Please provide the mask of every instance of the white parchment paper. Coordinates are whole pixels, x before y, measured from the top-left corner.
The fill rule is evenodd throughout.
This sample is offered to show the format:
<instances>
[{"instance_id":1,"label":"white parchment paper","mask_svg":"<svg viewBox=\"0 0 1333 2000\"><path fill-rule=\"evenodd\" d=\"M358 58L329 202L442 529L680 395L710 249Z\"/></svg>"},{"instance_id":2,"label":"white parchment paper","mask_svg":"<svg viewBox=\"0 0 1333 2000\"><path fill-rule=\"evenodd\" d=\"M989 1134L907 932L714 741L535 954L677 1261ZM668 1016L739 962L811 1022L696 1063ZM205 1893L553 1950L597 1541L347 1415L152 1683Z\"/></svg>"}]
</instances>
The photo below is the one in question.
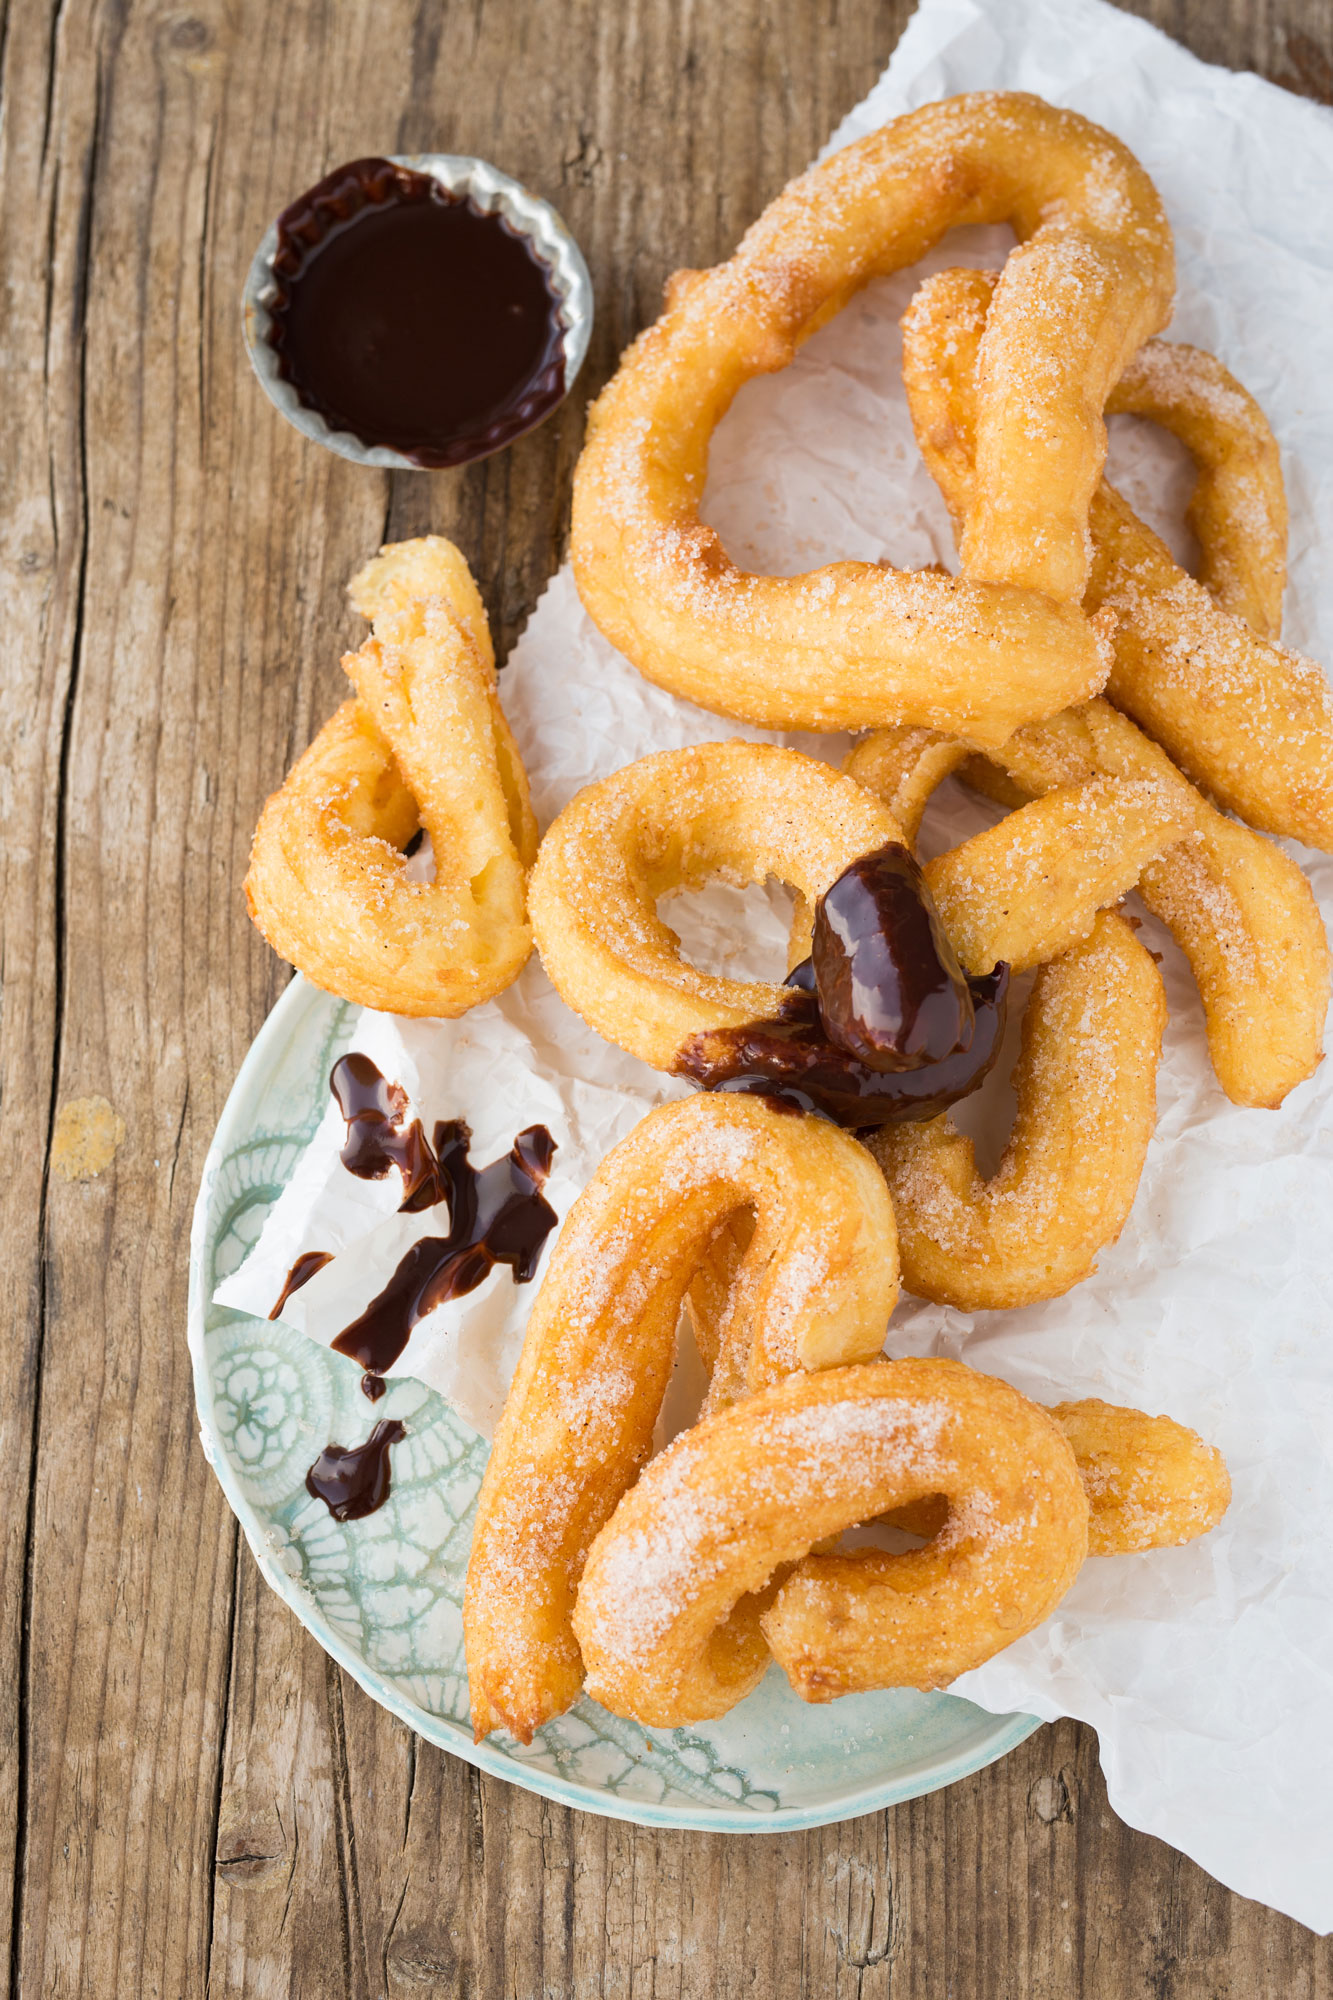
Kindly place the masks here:
<instances>
[{"instance_id":1,"label":"white parchment paper","mask_svg":"<svg viewBox=\"0 0 1333 2000\"><path fill-rule=\"evenodd\" d=\"M1224 1449L1235 1485L1231 1513L1209 1538L1183 1549L1088 1563L1053 1619L957 1686L988 1709L1081 1717L1097 1726L1111 1801L1124 1819L1187 1852L1227 1885L1326 1931L1333 1922L1333 1064L1271 1114L1231 1107L1211 1077L1193 983L1169 940L1148 930L1163 954L1171 1016L1159 1086L1159 1125L1130 1224L1090 1279L1065 1298L1019 1312L967 1315L905 1299L888 1329L888 1352L954 1354L1046 1401L1091 1394L1178 1417ZM1333 348L1329 335L1333 115L1253 78L1206 67L1152 29L1096 0L925 0L878 85L829 142L831 151L907 109L962 89L1023 87L1084 113L1121 135L1157 181L1175 230L1181 283L1170 335L1212 348L1259 397L1283 447L1292 522L1286 641L1327 663L1333 656ZM747 386L716 436L705 511L740 562L787 573L839 557L954 562L947 517L916 453L898 375L900 314L927 268L1002 261L1007 231L958 232L917 271L872 286L781 374ZM507 995L452 1025L362 1016L355 1041L405 1086L425 1118L467 1116L479 1163L507 1149L520 1126L546 1121L560 1144L549 1195L561 1215L610 1145L677 1086L603 1043L561 1004L534 962ZM591 626L566 569L552 581L501 680L543 825L580 786L654 749L757 731L728 725L647 685ZM396 1217L397 1183L353 1183L336 1161L342 1125L332 1109L249 1260L219 1291L223 1302L266 1312L298 1251L334 1249L336 1260L289 1302L283 1317L325 1343L370 1300L410 1240L439 1221ZM499 1410L532 1294L501 1272L421 1325L395 1371L421 1376L488 1434ZM760 977L783 965L784 905L777 893L719 891L672 906L671 920L698 961ZM1112 423L1112 478L1187 559L1179 517L1189 471L1172 442L1127 418ZM949 784L931 809L926 844L935 851L987 822L988 810ZM993 1150L1008 1107L1003 1080L959 1116ZM1333 915L1333 859L1301 852L1327 915ZM836 760L842 739L790 739Z\"/></svg>"}]
</instances>

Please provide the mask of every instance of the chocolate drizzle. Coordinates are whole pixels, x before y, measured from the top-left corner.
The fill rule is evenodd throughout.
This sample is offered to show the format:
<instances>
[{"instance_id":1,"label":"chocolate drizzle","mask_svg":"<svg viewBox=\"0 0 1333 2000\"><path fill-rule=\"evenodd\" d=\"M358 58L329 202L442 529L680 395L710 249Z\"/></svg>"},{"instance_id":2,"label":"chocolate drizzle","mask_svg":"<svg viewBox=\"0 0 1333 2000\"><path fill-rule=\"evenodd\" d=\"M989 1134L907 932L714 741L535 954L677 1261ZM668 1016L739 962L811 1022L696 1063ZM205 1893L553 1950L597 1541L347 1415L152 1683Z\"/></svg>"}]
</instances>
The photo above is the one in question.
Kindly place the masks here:
<instances>
[{"instance_id":1,"label":"chocolate drizzle","mask_svg":"<svg viewBox=\"0 0 1333 2000\"><path fill-rule=\"evenodd\" d=\"M564 331L549 269L500 212L486 212L426 174L368 157L340 167L290 205L278 219L269 343L303 404L369 446L388 446L427 468L460 464L498 449L540 422L564 397Z\"/></svg>"},{"instance_id":2,"label":"chocolate drizzle","mask_svg":"<svg viewBox=\"0 0 1333 2000\"><path fill-rule=\"evenodd\" d=\"M311 1250L298 1256L289 1271L276 1301L267 1316L271 1321L277 1319L290 1296L306 1284L333 1259L334 1253Z\"/></svg>"},{"instance_id":3,"label":"chocolate drizzle","mask_svg":"<svg viewBox=\"0 0 1333 2000\"><path fill-rule=\"evenodd\" d=\"M349 1448L330 1442L307 1472L305 1484L310 1495L325 1502L334 1518L341 1522L362 1518L378 1510L389 1497L391 1487L389 1447L407 1435L402 1421L386 1418L375 1425L365 1443Z\"/></svg>"},{"instance_id":4,"label":"chocolate drizzle","mask_svg":"<svg viewBox=\"0 0 1333 2000\"><path fill-rule=\"evenodd\" d=\"M896 842L858 860L840 876L817 906L811 957L793 970L777 1017L695 1036L681 1050L674 1068L706 1089L761 1094L852 1128L931 1118L978 1087L995 1060L1003 1034L1009 977L1005 963L983 976L965 976L942 928L920 870L906 849Z\"/></svg>"},{"instance_id":5,"label":"chocolate drizzle","mask_svg":"<svg viewBox=\"0 0 1333 2000\"><path fill-rule=\"evenodd\" d=\"M508 1154L479 1171L469 1161L470 1130L462 1120L436 1124L432 1164L449 1206L450 1226L447 1235L423 1237L404 1255L383 1290L332 1343L335 1350L356 1359L370 1375L382 1375L403 1351L414 1327L437 1305L476 1289L496 1264L507 1263L517 1284L530 1281L557 1216L542 1193L556 1147L547 1128L537 1125L520 1132Z\"/></svg>"},{"instance_id":6,"label":"chocolate drizzle","mask_svg":"<svg viewBox=\"0 0 1333 2000\"><path fill-rule=\"evenodd\" d=\"M403 1125L408 1099L400 1084L388 1082L371 1058L356 1052L340 1058L331 1071L330 1088L347 1123L347 1137L339 1155L345 1169L361 1179L383 1179L396 1167L402 1176L404 1195L398 1212L420 1212L442 1199L446 1190L420 1120Z\"/></svg>"},{"instance_id":7,"label":"chocolate drizzle","mask_svg":"<svg viewBox=\"0 0 1333 2000\"><path fill-rule=\"evenodd\" d=\"M812 966L822 1022L832 1042L875 1071L907 1071L935 1064L971 1048L975 1016L974 997L915 860L906 847L893 842L853 862L818 902L812 940Z\"/></svg>"}]
</instances>

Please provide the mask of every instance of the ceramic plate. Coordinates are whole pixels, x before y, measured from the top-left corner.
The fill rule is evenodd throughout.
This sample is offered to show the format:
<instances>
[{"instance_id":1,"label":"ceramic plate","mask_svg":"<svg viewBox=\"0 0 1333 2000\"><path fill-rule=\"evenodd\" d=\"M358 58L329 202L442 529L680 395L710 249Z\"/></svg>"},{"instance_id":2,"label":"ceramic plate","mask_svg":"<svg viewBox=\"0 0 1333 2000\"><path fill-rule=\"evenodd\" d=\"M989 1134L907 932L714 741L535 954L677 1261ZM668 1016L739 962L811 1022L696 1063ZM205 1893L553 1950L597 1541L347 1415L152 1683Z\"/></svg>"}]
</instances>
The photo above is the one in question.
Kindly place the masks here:
<instances>
[{"instance_id":1,"label":"ceramic plate","mask_svg":"<svg viewBox=\"0 0 1333 2000\"><path fill-rule=\"evenodd\" d=\"M950 1784L1009 1752L1038 1725L1031 1716L993 1716L955 1697L890 1690L811 1708L797 1700L776 1667L753 1695L719 1722L674 1730L643 1730L583 1700L524 1747L502 1736L474 1746L469 1724L460 1609L473 1512L488 1448L436 1393L408 1380L392 1381L373 1418L400 1417L409 1435L393 1448L391 1499L374 1516L341 1525L304 1488L306 1470L327 1442L357 1443L367 1432L369 1408L359 1389L360 1368L290 1329L213 1304L214 1287L246 1254L323 1112L330 1068L349 1040L356 1011L296 978L273 1010L241 1067L206 1162L193 1225L188 1326L202 1443L266 1579L331 1656L377 1700L425 1738L499 1776L568 1805L647 1825L733 1832L807 1828L856 1816Z\"/></svg>"}]
</instances>

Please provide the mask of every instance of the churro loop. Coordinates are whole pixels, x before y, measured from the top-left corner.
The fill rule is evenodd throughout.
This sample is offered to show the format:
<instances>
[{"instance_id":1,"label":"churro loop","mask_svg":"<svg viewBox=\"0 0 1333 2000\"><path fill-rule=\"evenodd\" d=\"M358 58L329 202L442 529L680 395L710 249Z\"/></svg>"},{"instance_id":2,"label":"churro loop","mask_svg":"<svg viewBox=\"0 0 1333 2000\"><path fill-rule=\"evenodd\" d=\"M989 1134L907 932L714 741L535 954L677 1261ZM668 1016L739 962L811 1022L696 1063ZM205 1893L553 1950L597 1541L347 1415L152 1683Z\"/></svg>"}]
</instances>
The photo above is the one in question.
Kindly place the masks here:
<instances>
[{"instance_id":1,"label":"churro loop","mask_svg":"<svg viewBox=\"0 0 1333 2000\"><path fill-rule=\"evenodd\" d=\"M887 1126L866 1141L886 1175L897 1221L903 1285L916 1295L967 1310L1013 1307L1062 1294L1089 1274L1099 1251L1117 1238L1130 1212L1155 1122L1155 1080L1165 1016L1162 982L1152 959L1123 918L1103 911L1087 940L1040 969L1024 1016L1021 1054L1013 1078L1018 1110L998 1171L987 1181L977 1171L973 1145L945 1116L924 1124Z\"/></svg>"},{"instance_id":2,"label":"churro loop","mask_svg":"<svg viewBox=\"0 0 1333 2000\"><path fill-rule=\"evenodd\" d=\"M923 107L855 143L789 185L754 224L729 262L707 272L677 274L662 318L635 343L593 410L575 484L571 557L589 615L648 678L707 707L777 728L854 729L892 721L938 727L993 745L1018 726L1098 691L1108 668L1101 639L1078 613L1088 574L1087 511L1106 454L1101 406L1134 352L1168 317L1174 280L1170 232L1152 183L1120 142L1085 119L1024 94L981 93ZM792 579L743 574L698 517L712 430L745 380L777 369L868 280L909 265L955 224L1011 221L1017 234L986 333L978 421L978 503L969 520L960 579L843 561Z\"/></svg>"},{"instance_id":3,"label":"churro loop","mask_svg":"<svg viewBox=\"0 0 1333 2000\"><path fill-rule=\"evenodd\" d=\"M1226 1512L1231 1483L1221 1454L1183 1424L1094 1400L1061 1404L1048 1411L1071 1445L1088 1504L1087 1548L1089 1556L1112 1556L1183 1544L1209 1531ZM865 1549L843 1555L809 1555L780 1587L760 1628L796 1692L806 1701L825 1702L843 1694L901 1683L898 1627L903 1555ZM946 1496L937 1495L888 1512L887 1521L930 1537L930 1549L953 1544L960 1525Z\"/></svg>"},{"instance_id":4,"label":"churro loop","mask_svg":"<svg viewBox=\"0 0 1333 2000\"><path fill-rule=\"evenodd\" d=\"M1043 1621L1068 1589L1087 1551L1088 1504L1069 1443L1053 1418L1003 1383L945 1359L884 1362L789 1378L681 1434L643 1473L591 1547L573 1615L590 1694L617 1713L657 1727L721 1716L754 1688L765 1670L770 1646L802 1694L813 1671L802 1657L800 1604L811 1588L781 1574L822 1539L916 1499L943 1493L950 1503L950 1522L928 1547L891 1558L893 1585L881 1591L876 1685L942 1687Z\"/></svg>"},{"instance_id":5,"label":"churro loop","mask_svg":"<svg viewBox=\"0 0 1333 2000\"><path fill-rule=\"evenodd\" d=\"M979 1083L994 1057L1001 1020L989 988L979 985L977 1027L970 1050L929 1067L874 1075L843 1098L824 1068L828 1043L803 1043L791 1009L816 1003L788 988L718 979L681 963L675 937L656 915L657 897L723 869L747 881L774 875L797 890L807 928L793 930L792 959L808 954L811 905L867 850L898 839L896 823L857 786L797 752L731 742L649 756L579 795L548 831L532 878L530 900L542 961L561 995L603 1035L655 1065L693 1076L708 1087L768 1089L813 1104L855 1128L903 1118L930 1118ZM985 981L1010 954L1022 966L1057 957L1091 932L1099 907L1120 898L1149 857L1177 841L1183 823L1168 793L1152 782L1095 780L1031 804L1009 822L929 866L925 877L966 972ZM1101 1241L1117 1234L1124 1217L1116 1208Z\"/></svg>"},{"instance_id":6,"label":"churro loop","mask_svg":"<svg viewBox=\"0 0 1333 2000\"><path fill-rule=\"evenodd\" d=\"M866 790L828 766L792 750L731 740L650 755L577 794L544 835L528 893L532 922L544 968L565 1001L606 1038L658 1069L671 1070L693 1036L742 1026L774 1016L792 996L781 985L739 981L703 972L681 960L677 936L656 916L657 899L721 875L748 883L776 876L812 904L855 859L901 836L892 815Z\"/></svg>"},{"instance_id":7,"label":"churro loop","mask_svg":"<svg viewBox=\"0 0 1333 2000\"><path fill-rule=\"evenodd\" d=\"M1205 576L1218 595L1180 569L1166 547L1103 479L1092 496L1089 517L1093 558L1083 608L1113 614L1113 663L1106 694L1166 750L1183 772L1226 808L1265 832L1333 849L1333 697L1321 668L1270 639L1280 598L1281 572L1273 567L1285 544L1285 513L1279 513L1280 486L1257 407L1209 356L1192 359L1157 345L1154 358L1131 368L1124 406L1139 408L1175 429L1203 460L1192 513L1205 553ZM949 506L962 549L968 548L973 510L984 503L979 467L990 319L1004 293L985 272L948 270L922 284L904 320L904 378L921 451ZM1233 471L1227 473L1228 449L1239 435L1248 440ZM1233 612L1254 612L1255 629Z\"/></svg>"},{"instance_id":8,"label":"churro loop","mask_svg":"<svg viewBox=\"0 0 1333 2000\"><path fill-rule=\"evenodd\" d=\"M885 730L866 736L848 758L845 769L885 800L909 838L914 840L922 811L936 784L953 769L1001 803L1015 805L1049 792L1059 797L1096 774L1155 782L1181 817L1185 837L1145 863L1137 885L1145 906L1167 926L1190 964L1203 1003L1210 1056L1222 1090L1237 1104L1275 1109L1320 1063L1330 984L1328 948L1321 914L1299 865L1267 839L1218 812L1132 722L1101 699L1022 730L987 758L969 755L966 744L923 731ZM944 907L938 882L931 889Z\"/></svg>"},{"instance_id":9,"label":"churro loop","mask_svg":"<svg viewBox=\"0 0 1333 2000\"><path fill-rule=\"evenodd\" d=\"M523 1739L576 1698L583 1670L569 1615L586 1551L645 1461L672 1366L680 1305L715 1236L736 1215L753 1216L753 1228L711 1351L714 1404L762 1387L785 1373L865 1359L879 1350L898 1291L894 1221L884 1184L863 1147L830 1123L779 1111L758 1098L699 1096L652 1111L609 1155L570 1212L528 1323L524 1346L483 1481L467 1579L464 1622L475 1734L504 1725Z\"/></svg>"},{"instance_id":10,"label":"churro loop","mask_svg":"<svg viewBox=\"0 0 1333 2000\"><path fill-rule=\"evenodd\" d=\"M1222 1454L1190 1429L1165 1416L1152 1416L1094 1398L1055 1405L1050 1412L1070 1440L1089 1502L1089 1555L1108 1556L1182 1545L1209 1531L1225 1514L1231 1495L1230 1479Z\"/></svg>"},{"instance_id":11,"label":"churro loop","mask_svg":"<svg viewBox=\"0 0 1333 2000\"><path fill-rule=\"evenodd\" d=\"M1135 885L1148 861L1175 845L1187 825L1177 796L1150 773L1140 777L1087 776L1025 804L994 827L981 832L923 866L924 880L962 965L975 974L1002 960L1018 973L1054 959L1090 935L1098 911L1114 905ZM926 732L877 732L850 754L845 768L861 782L875 776L873 747L887 736L918 737ZM811 913L803 902L795 912L789 954L796 961L807 952ZM913 834L920 817L920 804L909 793L920 786L915 779L903 799ZM941 739L934 739L922 762L932 769Z\"/></svg>"},{"instance_id":12,"label":"churro loop","mask_svg":"<svg viewBox=\"0 0 1333 2000\"><path fill-rule=\"evenodd\" d=\"M1088 1555L1114 1556L1185 1544L1211 1530L1228 1508L1232 1491L1223 1455L1192 1430L1169 1418L1090 1399L1053 1405L1049 1411L1069 1439L1089 1503ZM882 1522L930 1539L941 1531L948 1517L948 1504L940 1495L887 1512ZM867 1573L873 1576L875 1556L866 1552Z\"/></svg>"},{"instance_id":13,"label":"churro loop","mask_svg":"<svg viewBox=\"0 0 1333 2000\"><path fill-rule=\"evenodd\" d=\"M338 710L267 803L257 826L245 888L250 914L271 945L317 985L357 1003L404 1015L456 1016L507 987L532 949L524 908L524 875L537 841L523 768L498 701L483 607L460 553L434 536L387 548L352 582L353 601L375 618L373 636L342 662L358 694ZM420 826L432 836L435 880L411 880L401 851Z\"/></svg>"},{"instance_id":14,"label":"churro loop","mask_svg":"<svg viewBox=\"0 0 1333 2000\"><path fill-rule=\"evenodd\" d=\"M1137 887L1144 904L1170 931L1191 966L1203 1005L1210 1056L1221 1087L1234 1102L1257 1108L1275 1108L1320 1065L1330 986L1329 950L1322 916L1300 866L1266 838L1217 811L1129 719L1101 700L1017 734L1003 750L1004 769L1025 795L1041 792L1052 779L1063 782L1071 768L1153 778L1172 793L1186 824L1186 838L1146 864ZM976 767L969 761L963 772L970 780Z\"/></svg>"},{"instance_id":15,"label":"churro loop","mask_svg":"<svg viewBox=\"0 0 1333 2000\"><path fill-rule=\"evenodd\" d=\"M1277 443L1260 405L1213 355L1194 346L1152 339L1133 357L1106 402L1107 413L1146 417L1179 438L1196 462L1196 482L1185 514L1200 546L1199 578L1224 610L1243 620L1265 639L1279 637L1286 577L1287 505Z\"/></svg>"}]
</instances>

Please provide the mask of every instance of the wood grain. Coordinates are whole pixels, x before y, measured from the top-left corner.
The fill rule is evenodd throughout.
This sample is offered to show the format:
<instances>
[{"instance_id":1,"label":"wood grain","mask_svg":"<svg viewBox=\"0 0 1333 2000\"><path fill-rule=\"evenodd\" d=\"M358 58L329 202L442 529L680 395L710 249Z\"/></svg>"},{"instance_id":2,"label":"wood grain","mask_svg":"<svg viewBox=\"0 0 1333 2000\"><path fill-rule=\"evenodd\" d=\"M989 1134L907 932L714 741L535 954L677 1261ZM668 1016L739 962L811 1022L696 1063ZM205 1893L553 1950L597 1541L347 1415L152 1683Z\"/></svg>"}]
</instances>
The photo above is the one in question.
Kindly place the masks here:
<instances>
[{"instance_id":1,"label":"wood grain","mask_svg":"<svg viewBox=\"0 0 1333 2000\"><path fill-rule=\"evenodd\" d=\"M584 405L679 264L713 261L869 86L887 60L908 10L896 0L444 0L11 0L0 27L0 272L7 396L0 410L5 697L0 785L0 1255L7 1326L0 1347L0 1457L9 1478L0 1547L0 1857L14 1885L2 1977L21 1996L620 1996L789 1995L1206 2000L1333 1996L1333 1946L1234 1895L1109 1813L1090 1732L1067 1723L1043 1730L1006 1761L943 1794L817 1834L743 1839L648 1833L544 1804L421 1745L339 1673L261 1584L198 1448L184 1333L188 1220L205 1149L240 1058L287 976L244 922L238 890L257 807L338 695L342 580L380 539L437 527L474 560L504 653L559 559ZM340 158L425 145L486 153L557 202L589 253L600 305L581 394L546 428L487 466L390 481L312 450L274 416L249 377L238 339L237 292L254 244L283 199ZM1144 12L1207 58L1255 68L1312 97L1333 95L1333 0L1142 0ZM60 1105L105 1096L128 1128L113 1165L92 1181L51 1176L48 1145Z\"/></svg>"}]
</instances>

